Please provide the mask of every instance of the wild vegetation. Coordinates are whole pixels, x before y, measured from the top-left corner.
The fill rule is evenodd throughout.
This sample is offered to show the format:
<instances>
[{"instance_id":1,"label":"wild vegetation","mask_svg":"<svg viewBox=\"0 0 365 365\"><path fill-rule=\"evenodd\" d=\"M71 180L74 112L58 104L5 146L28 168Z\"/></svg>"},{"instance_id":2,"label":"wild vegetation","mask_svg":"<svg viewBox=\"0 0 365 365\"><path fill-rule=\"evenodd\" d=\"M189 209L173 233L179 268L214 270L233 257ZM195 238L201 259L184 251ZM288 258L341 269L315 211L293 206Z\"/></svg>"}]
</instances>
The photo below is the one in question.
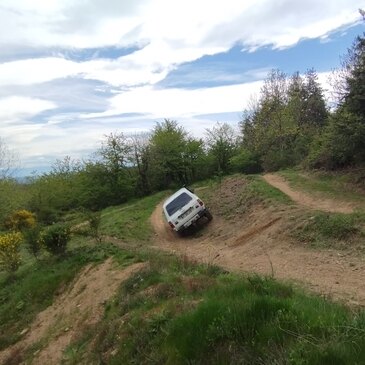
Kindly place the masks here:
<instances>
[{"instance_id":1,"label":"wild vegetation","mask_svg":"<svg viewBox=\"0 0 365 365\"><path fill-rule=\"evenodd\" d=\"M2 324L0 334L0 348L4 349L21 340L37 314L51 304L87 264L102 262L111 256L122 268L140 260L149 264L123 282L115 295L103 305L104 315L100 322L85 326L64 350L62 364L118 364L122 363L139 364L224 364L239 363L266 364L360 364L365 361L365 320L363 311L333 303L324 297L311 295L273 278L230 273L210 263L202 264L189 260L186 256L178 257L149 249L153 231L148 222L150 213L162 195L158 193L146 198L103 210L101 214L101 230L105 234L124 238L113 245L108 243L109 237L103 236L102 243L94 241L92 234L86 235L72 234L65 253L61 257L52 255L43 249L37 258L22 250L23 265L10 277L3 273L0 277L0 318ZM251 176L239 197L250 200L249 204L276 204L279 208L291 203L279 192L275 191L257 176ZM34 362L38 353L47 346L47 338L13 354L4 364L13 364L14 360ZM326 222L316 218L313 223L324 236L328 235ZM204 197L209 202L221 182L211 182L213 189L206 189ZM126 241L135 249L123 249L116 245ZM74 215L71 222L79 223L79 217ZM341 233L352 234L352 232L341 229ZM226 217L223 208L221 217ZM228 222L232 216L226 216Z\"/></svg>"},{"instance_id":2,"label":"wild vegetation","mask_svg":"<svg viewBox=\"0 0 365 365\"><path fill-rule=\"evenodd\" d=\"M104 303L104 316L101 322L85 327L64 352L63 363L154 364L360 364L365 363L365 317L363 311L336 304L277 281L272 277L233 274L211 264L201 264L152 250L149 246L153 235L149 218L155 206L171 189L204 180L211 188L211 195L203 191L202 196L212 203L217 199L222 219L231 219L232 215L247 214L254 206L277 207L286 214L293 203L288 196L267 184L257 173L278 170L294 186L331 197L363 203L365 147L365 35L355 40L336 79L337 106L329 108L315 71L289 76L277 69L270 72L258 97L244 113L237 132L229 123L218 123L206 132L205 138L194 138L176 121L166 119L157 123L149 133L129 136L117 131L105 136L99 149L87 160L77 161L68 156L55 162L50 172L29 178L26 183L20 183L11 175L17 161L14 153L0 139L0 351L21 340L38 313L47 308L87 264L95 264L111 257L122 267L138 261L149 262L145 267L122 284L116 296ZM291 213L291 237L296 245L303 242L313 247L337 249L355 249L363 253L363 247L355 247L364 237L365 213L359 210L350 214L313 212ZM244 188L225 206L225 196L216 194L225 174L246 173ZM46 344L38 344L9 357L5 363L10 364L33 359Z\"/></svg>"}]
</instances>

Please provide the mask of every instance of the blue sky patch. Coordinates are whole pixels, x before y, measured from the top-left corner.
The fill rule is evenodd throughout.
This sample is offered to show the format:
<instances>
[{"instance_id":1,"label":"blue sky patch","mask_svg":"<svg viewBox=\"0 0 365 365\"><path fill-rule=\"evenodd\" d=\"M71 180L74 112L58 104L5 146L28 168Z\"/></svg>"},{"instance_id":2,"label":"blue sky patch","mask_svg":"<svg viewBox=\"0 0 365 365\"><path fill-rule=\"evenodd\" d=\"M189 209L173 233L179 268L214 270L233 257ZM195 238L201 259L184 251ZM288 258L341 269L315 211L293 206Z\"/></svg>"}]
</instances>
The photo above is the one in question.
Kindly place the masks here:
<instances>
[{"instance_id":1,"label":"blue sky patch","mask_svg":"<svg viewBox=\"0 0 365 365\"><path fill-rule=\"evenodd\" d=\"M303 73L312 67L318 72L329 71L340 66L340 56L346 53L356 36L364 32L364 24L359 24L350 28L337 31L330 34L326 38L312 39L304 39L294 46L283 49L273 49L267 46L260 48L253 52L242 50L242 46L238 45L226 52L210 56L205 56L193 62L183 64L173 71L161 82L157 86L161 88L171 87L176 88L192 88L212 87L260 80L266 77L269 70L278 68L286 73L291 74L297 71Z\"/></svg>"}]
</instances>

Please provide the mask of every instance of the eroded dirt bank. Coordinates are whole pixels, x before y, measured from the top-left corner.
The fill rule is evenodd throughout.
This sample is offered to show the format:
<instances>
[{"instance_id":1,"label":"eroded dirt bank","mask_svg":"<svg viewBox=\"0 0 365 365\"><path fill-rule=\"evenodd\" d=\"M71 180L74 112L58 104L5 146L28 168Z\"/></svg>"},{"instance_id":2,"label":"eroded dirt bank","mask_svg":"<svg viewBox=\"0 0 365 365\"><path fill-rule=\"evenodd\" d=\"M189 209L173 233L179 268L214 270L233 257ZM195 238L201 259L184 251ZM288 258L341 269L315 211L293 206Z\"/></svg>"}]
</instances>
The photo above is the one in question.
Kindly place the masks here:
<instances>
[{"instance_id":1,"label":"eroded dirt bank","mask_svg":"<svg viewBox=\"0 0 365 365\"><path fill-rule=\"evenodd\" d=\"M26 331L24 338L12 346L0 352L0 364L4 364L8 359L12 359L12 364L18 363L22 363L22 353L40 342L44 342L43 346L39 345L40 349L34 352L33 364L60 364L65 349L86 327L97 323L100 319L104 312L104 304L115 292L120 283L128 278L143 267L146 263L138 263L131 265L123 270L116 267L111 259L107 259L105 262L96 266L87 265L66 291L59 296L52 305L37 315L36 319Z\"/></svg>"},{"instance_id":2,"label":"eroded dirt bank","mask_svg":"<svg viewBox=\"0 0 365 365\"><path fill-rule=\"evenodd\" d=\"M273 207L269 208L259 205L247 212L242 213L235 208L237 213L227 218L220 212L212 209L214 217L213 221L192 237L179 237L167 225L162 214L162 202L156 208L151 217L151 221L155 231L155 246L164 250L184 255L201 262L216 264L232 271L271 275L279 279L292 281L299 283L316 292L350 304L359 305L365 305L365 260L349 252L332 250L320 250L294 244L287 234L288 220L302 208L297 206ZM232 179L225 188L215 194L225 194L221 197L217 196L218 201L228 202L237 200L240 187L245 182L241 179Z\"/></svg>"}]
</instances>

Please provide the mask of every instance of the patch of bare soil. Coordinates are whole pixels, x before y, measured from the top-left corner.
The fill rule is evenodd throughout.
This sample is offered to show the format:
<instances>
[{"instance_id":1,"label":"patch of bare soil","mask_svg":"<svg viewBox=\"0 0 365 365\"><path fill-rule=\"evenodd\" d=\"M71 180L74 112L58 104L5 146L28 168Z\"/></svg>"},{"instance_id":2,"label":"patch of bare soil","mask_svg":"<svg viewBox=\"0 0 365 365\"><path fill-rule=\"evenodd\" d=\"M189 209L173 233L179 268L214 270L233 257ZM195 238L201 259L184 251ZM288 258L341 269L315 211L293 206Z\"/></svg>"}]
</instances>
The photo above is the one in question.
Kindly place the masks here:
<instances>
[{"instance_id":1,"label":"patch of bare soil","mask_svg":"<svg viewBox=\"0 0 365 365\"><path fill-rule=\"evenodd\" d=\"M272 275L278 279L296 282L320 294L354 305L365 305L365 262L363 258L356 256L352 253L339 252L335 250L317 250L295 244L287 235L288 220L300 212L301 207L291 206L266 208L262 206L256 206L247 211L240 211L236 204L245 182L243 178L233 181L223 182L229 186L235 185L235 194L224 186L219 190L214 191L214 199L224 205L232 204L237 210L235 217L227 216L224 212L225 208L215 209L216 203L211 208L214 219L198 234L188 237L179 237L172 231L165 221L162 211L162 203L157 206L151 217L151 222L155 231L155 246L161 249L186 256L191 259L210 264L216 264L230 271Z\"/></svg>"},{"instance_id":2,"label":"patch of bare soil","mask_svg":"<svg viewBox=\"0 0 365 365\"><path fill-rule=\"evenodd\" d=\"M88 326L96 324L100 319L104 312L104 304L115 292L120 283L128 278L134 273L142 268L146 264L142 263L138 263L131 265L123 270L116 268L111 258L96 266L88 265L82 271L66 291L59 296L52 305L37 315L35 320L25 334L21 341L1 352L0 353L0 363L15 363L10 360L16 354L21 360L21 354L35 344L42 343L41 350L35 352L32 364L60 364L65 348Z\"/></svg>"},{"instance_id":3,"label":"patch of bare soil","mask_svg":"<svg viewBox=\"0 0 365 365\"><path fill-rule=\"evenodd\" d=\"M319 198L311 195L302 191L292 189L284 178L278 175L274 174L265 174L263 177L269 184L280 190L291 198L296 203L307 207L312 209L324 211L328 212L341 213L352 213L356 207L355 204L329 199Z\"/></svg>"}]
</instances>

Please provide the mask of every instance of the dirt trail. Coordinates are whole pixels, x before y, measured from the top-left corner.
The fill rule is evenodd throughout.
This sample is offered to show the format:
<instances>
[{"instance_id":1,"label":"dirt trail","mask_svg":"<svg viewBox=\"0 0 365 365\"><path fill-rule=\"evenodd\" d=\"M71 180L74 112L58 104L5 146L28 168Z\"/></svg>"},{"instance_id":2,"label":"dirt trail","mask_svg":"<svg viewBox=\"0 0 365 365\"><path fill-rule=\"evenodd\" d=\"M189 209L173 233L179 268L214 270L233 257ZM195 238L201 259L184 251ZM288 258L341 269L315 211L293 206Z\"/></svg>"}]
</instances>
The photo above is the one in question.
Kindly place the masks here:
<instances>
[{"instance_id":1,"label":"dirt trail","mask_svg":"<svg viewBox=\"0 0 365 365\"><path fill-rule=\"evenodd\" d=\"M286 180L282 177L278 175L274 174L265 174L263 177L269 184L280 190L291 198L296 203L307 207L312 209L324 211L328 212L341 213L352 213L356 207L355 205L348 202L342 202L337 200L333 200L324 198L320 198L316 196L311 195L302 191L298 191L291 188Z\"/></svg>"},{"instance_id":2,"label":"dirt trail","mask_svg":"<svg viewBox=\"0 0 365 365\"><path fill-rule=\"evenodd\" d=\"M34 355L33 364L60 364L62 359L64 349L88 326L96 324L101 318L104 312L104 304L115 292L120 283L125 280L135 272L139 271L146 263L139 263L133 264L123 270L116 268L112 260L108 258L105 262L96 266L88 265L83 270L69 287L69 289L60 295L50 307L39 313L34 321L28 329L22 339L14 345L0 352L0 364L4 364L10 357L12 360L11 364L22 363L22 353L41 341L45 343L40 350L35 351ZM14 362L15 357L18 361Z\"/></svg>"},{"instance_id":3,"label":"dirt trail","mask_svg":"<svg viewBox=\"0 0 365 365\"><path fill-rule=\"evenodd\" d=\"M213 211L214 219L208 226L203 229L200 237L188 237L182 238L176 235L165 222L162 213L162 202L156 208L151 217L151 222L155 231L155 246L161 249L179 254L185 255L191 259L206 263L216 264L230 271L253 273L272 275L276 278L296 282L316 292L353 305L365 305L365 261L361 258L352 256L332 250L316 250L291 243L283 233L285 229L285 220L291 212L291 208L273 211L260 206L239 222L233 223L222 218Z\"/></svg>"}]
</instances>

